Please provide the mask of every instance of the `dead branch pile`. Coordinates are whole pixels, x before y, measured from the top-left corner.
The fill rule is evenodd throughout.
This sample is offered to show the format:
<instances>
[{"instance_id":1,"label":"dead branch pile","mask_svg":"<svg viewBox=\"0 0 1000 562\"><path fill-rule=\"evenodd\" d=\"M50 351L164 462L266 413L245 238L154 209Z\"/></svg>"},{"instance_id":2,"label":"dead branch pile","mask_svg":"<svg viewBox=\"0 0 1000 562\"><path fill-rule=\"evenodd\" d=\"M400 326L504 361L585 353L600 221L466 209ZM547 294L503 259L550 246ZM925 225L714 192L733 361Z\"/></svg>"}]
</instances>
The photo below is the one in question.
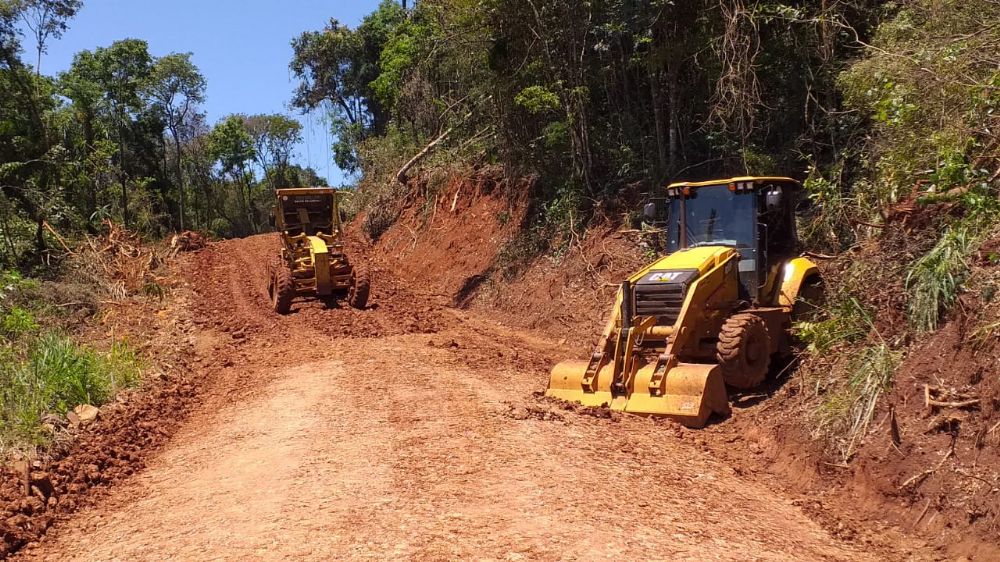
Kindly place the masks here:
<instances>
[{"instance_id":1,"label":"dead branch pile","mask_svg":"<svg viewBox=\"0 0 1000 562\"><path fill-rule=\"evenodd\" d=\"M156 281L152 272L159 266L160 260L153 248L144 247L141 240L136 234L106 219L103 223L106 232L100 236L87 236L77 253L79 261L100 278L99 282L107 291L113 299L119 300L138 293L145 287Z\"/></svg>"},{"instance_id":2,"label":"dead branch pile","mask_svg":"<svg viewBox=\"0 0 1000 562\"><path fill-rule=\"evenodd\" d=\"M170 245L170 256L172 257L181 252L187 252L200 250L206 246L209 240L206 234L196 231L191 231L187 230L173 236Z\"/></svg>"}]
</instances>

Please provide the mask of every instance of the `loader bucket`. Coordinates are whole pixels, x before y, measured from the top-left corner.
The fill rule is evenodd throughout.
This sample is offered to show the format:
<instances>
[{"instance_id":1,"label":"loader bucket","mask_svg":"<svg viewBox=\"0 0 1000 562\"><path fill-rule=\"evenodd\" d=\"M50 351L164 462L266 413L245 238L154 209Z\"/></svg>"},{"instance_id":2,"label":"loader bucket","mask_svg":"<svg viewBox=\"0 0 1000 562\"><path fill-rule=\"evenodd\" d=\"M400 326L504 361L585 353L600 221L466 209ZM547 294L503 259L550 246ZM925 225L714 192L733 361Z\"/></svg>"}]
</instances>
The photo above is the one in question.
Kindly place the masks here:
<instances>
[{"instance_id":1,"label":"loader bucket","mask_svg":"<svg viewBox=\"0 0 1000 562\"><path fill-rule=\"evenodd\" d=\"M651 393L649 383L654 374L654 364L643 366L636 374L632 392L625 407L626 412L637 414L668 417L687 427L696 428L704 427L713 412L723 416L729 415L731 411L721 369L718 365L679 363L666 373L661 392Z\"/></svg>"},{"instance_id":2,"label":"loader bucket","mask_svg":"<svg viewBox=\"0 0 1000 562\"><path fill-rule=\"evenodd\" d=\"M592 392L583 388L583 380L589 365L587 361L570 360L561 362L554 366L551 372L549 385L544 395L567 401L580 403L586 406L596 407L613 404L613 397L608 383L611 377L610 366L605 366L598 375L597 388Z\"/></svg>"}]
</instances>

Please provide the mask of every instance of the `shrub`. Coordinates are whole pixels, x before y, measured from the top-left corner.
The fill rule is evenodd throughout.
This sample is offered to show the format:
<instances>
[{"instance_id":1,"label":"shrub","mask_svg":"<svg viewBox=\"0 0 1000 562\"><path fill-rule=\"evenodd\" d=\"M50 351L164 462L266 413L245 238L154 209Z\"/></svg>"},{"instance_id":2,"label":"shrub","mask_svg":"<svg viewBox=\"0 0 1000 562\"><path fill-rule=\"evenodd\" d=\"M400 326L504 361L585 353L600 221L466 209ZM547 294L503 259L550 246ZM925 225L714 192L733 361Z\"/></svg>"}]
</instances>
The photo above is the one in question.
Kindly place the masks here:
<instances>
[{"instance_id":1,"label":"shrub","mask_svg":"<svg viewBox=\"0 0 1000 562\"><path fill-rule=\"evenodd\" d=\"M946 310L954 304L962 283L968 274L969 268L967 257L973 248L973 239L966 227L955 226L948 228L936 245L926 254L914 262L906 278L906 288L910 292L909 319L913 328L919 332L929 332L937 328L942 311Z\"/></svg>"},{"instance_id":2,"label":"shrub","mask_svg":"<svg viewBox=\"0 0 1000 562\"><path fill-rule=\"evenodd\" d=\"M892 349L883 341L855 352L846 366L846 384L827 395L820 409L820 429L829 434L836 436L841 455L845 461L851 458L867 432L875 412L875 408L882 393L891 387L893 375L902 358L902 353Z\"/></svg>"},{"instance_id":3,"label":"shrub","mask_svg":"<svg viewBox=\"0 0 1000 562\"><path fill-rule=\"evenodd\" d=\"M16 338L28 333L32 332L38 329L38 324L33 314L27 310L21 307L15 306L5 313L0 324L0 329L8 338Z\"/></svg>"},{"instance_id":4,"label":"shrub","mask_svg":"<svg viewBox=\"0 0 1000 562\"><path fill-rule=\"evenodd\" d=\"M63 414L79 404L101 405L113 397L119 390L136 385L141 379L142 361L126 342L116 342L108 353L100 353L77 344L71 338L50 332L33 341L22 358L10 346L0 350L0 449L45 443L47 436L41 424L46 413Z\"/></svg>"},{"instance_id":5,"label":"shrub","mask_svg":"<svg viewBox=\"0 0 1000 562\"><path fill-rule=\"evenodd\" d=\"M807 351L814 353L826 353L840 344L856 342L868 334L872 324L871 317L869 313L859 302L855 297L844 296L836 300L824 314L825 319L816 321L797 322L794 327L796 335L807 345Z\"/></svg>"}]
</instances>

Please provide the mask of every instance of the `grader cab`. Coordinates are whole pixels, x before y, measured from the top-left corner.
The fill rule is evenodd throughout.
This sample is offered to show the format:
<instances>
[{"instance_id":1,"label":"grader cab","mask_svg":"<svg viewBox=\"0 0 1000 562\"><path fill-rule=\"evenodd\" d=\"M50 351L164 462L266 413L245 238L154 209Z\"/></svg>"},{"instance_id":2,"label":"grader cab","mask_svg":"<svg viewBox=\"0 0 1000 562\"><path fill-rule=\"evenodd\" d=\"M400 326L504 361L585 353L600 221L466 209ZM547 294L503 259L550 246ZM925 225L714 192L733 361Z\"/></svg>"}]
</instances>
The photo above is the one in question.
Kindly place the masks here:
<instances>
[{"instance_id":1,"label":"grader cab","mask_svg":"<svg viewBox=\"0 0 1000 562\"><path fill-rule=\"evenodd\" d=\"M340 195L336 189L324 187L277 189L277 202L272 216L273 226L278 230L282 245L279 259L269 265L268 292L273 309L280 314L288 314L296 297L317 298L330 302L343 298L354 308L362 309L366 306L370 290L370 284L367 276L350 263L344 247L339 203Z\"/></svg>"}]
</instances>

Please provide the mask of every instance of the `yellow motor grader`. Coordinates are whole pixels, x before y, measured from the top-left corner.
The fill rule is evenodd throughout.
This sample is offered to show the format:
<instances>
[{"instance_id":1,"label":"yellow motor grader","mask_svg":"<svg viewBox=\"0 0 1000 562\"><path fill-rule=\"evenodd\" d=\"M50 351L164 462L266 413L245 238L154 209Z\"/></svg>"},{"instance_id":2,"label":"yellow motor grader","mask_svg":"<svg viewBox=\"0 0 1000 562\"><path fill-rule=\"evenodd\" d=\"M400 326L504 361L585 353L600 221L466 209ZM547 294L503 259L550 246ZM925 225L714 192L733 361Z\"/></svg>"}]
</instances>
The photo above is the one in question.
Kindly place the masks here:
<instances>
[{"instance_id":1,"label":"yellow motor grader","mask_svg":"<svg viewBox=\"0 0 1000 562\"><path fill-rule=\"evenodd\" d=\"M795 199L802 186L793 179L781 177L736 177L711 181L673 183L666 188L666 197L655 198L643 209L647 217L664 226L667 255L641 269L620 285L612 315L589 360L560 362L553 368L546 395L591 406L605 406L630 413L669 417L688 427L703 427L713 413L726 417L731 412L726 387L749 389L764 381L773 355L789 351L791 318L801 311L802 302L817 299L823 289L816 264L799 255L794 216Z\"/></svg>"},{"instance_id":2,"label":"yellow motor grader","mask_svg":"<svg viewBox=\"0 0 1000 562\"><path fill-rule=\"evenodd\" d=\"M344 251L338 190L327 187L281 189L277 190L277 202L272 217L272 224L279 231L282 242L280 259L270 264L268 278L268 293L274 310L280 314L289 314L294 299L299 296L314 297L326 300L345 298L351 307L365 309L370 291L370 284L367 276L352 265Z\"/></svg>"}]
</instances>

